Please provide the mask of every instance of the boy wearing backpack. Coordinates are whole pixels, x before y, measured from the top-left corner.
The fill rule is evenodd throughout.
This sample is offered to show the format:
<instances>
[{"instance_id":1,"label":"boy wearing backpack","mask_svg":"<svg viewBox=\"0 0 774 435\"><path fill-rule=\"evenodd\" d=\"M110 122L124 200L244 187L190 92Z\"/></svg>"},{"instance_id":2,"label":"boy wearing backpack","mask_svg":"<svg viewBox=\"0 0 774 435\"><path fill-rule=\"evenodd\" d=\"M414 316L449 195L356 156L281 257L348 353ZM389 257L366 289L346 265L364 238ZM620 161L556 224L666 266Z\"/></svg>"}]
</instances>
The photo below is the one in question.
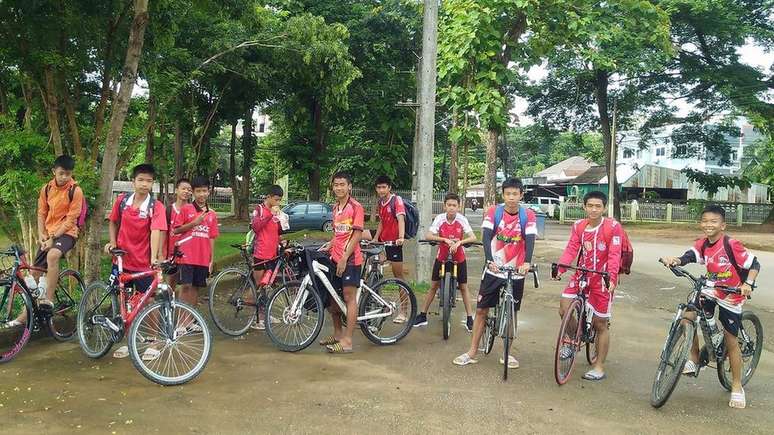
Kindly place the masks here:
<instances>
[{"instance_id":1,"label":"boy wearing backpack","mask_svg":"<svg viewBox=\"0 0 774 435\"><path fill-rule=\"evenodd\" d=\"M39 240L39 249L34 261L34 267L47 268L46 277L46 293L45 297L38 298L38 303L41 308L52 309L59 272L59 260L74 247L79 230L79 223L82 212L85 212L83 191L72 178L75 162L73 158L67 155L63 155L56 158L53 165L53 179L40 189L38 201L37 223ZM43 273L34 270L32 275L37 281Z\"/></svg>"},{"instance_id":2,"label":"boy wearing backpack","mask_svg":"<svg viewBox=\"0 0 774 435\"><path fill-rule=\"evenodd\" d=\"M578 266L587 269L609 273L609 287L605 288L604 280L601 274L590 274L586 276L587 283L588 301L593 311L592 325L595 331L597 359L591 369L583 375L583 379L594 381L605 379L604 363L609 349L609 323L614 292L617 286L625 235L620 224L613 218L603 217L607 204L607 196L598 190L585 195L583 201L587 218L576 221L573 225L568 243L559 261L562 264L570 264L577 258ZM561 295L559 314L563 318L572 301L580 291L579 282L580 272L575 273ZM573 350L568 346L559 351L562 358L571 358ZM559 280L566 269L560 267L554 280Z\"/></svg>"},{"instance_id":3,"label":"boy wearing backpack","mask_svg":"<svg viewBox=\"0 0 774 435\"><path fill-rule=\"evenodd\" d=\"M504 203L490 207L485 214L482 225L483 241L486 263L480 286L470 349L454 359L452 363L462 366L479 362L475 358L479 349L479 344L485 328L485 324L489 309L497 306L501 290L506 284L506 278L500 269L506 266L516 268L519 275L512 282L515 311L519 311L524 291L524 277L530 269L537 231L536 217L533 211L519 206L524 193L524 188L520 179L510 178L503 182L502 187ZM519 368L519 361L511 354L508 361L500 360L500 364L508 364L508 368Z\"/></svg>"},{"instance_id":4,"label":"boy wearing backpack","mask_svg":"<svg viewBox=\"0 0 774 435\"><path fill-rule=\"evenodd\" d=\"M185 205L189 203L193 193L191 183L187 178L181 178L176 182L175 193L175 200L166 210L167 223L169 230L166 237L165 244L165 248L166 258L171 258L175 250L175 244L183 237L179 234L175 234L173 230L172 224L178 219L182 209ZM176 288L178 274L176 269L166 275L166 280L173 292Z\"/></svg>"},{"instance_id":5,"label":"boy wearing backpack","mask_svg":"<svg viewBox=\"0 0 774 435\"><path fill-rule=\"evenodd\" d=\"M268 188L264 201L256 207L253 213L251 228L254 234L253 247L253 275L255 283L260 283L266 271L271 271L275 268L277 255L280 244L282 229L282 224L280 220L281 208L281 202L285 192L280 185L273 185ZM251 325L251 329L265 330L265 310L259 309L259 316ZM254 303L256 301L246 301Z\"/></svg>"},{"instance_id":6,"label":"boy wearing backpack","mask_svg":"<svg viewBox=\"0 0 774 435\"><path fill-rule=\"evenodd\" d=\"M393 242L396 246L385 246L385 255L391 266L393 276L404 281L403 264L403 244L405 240L406 218L406 208L403 199L399 196L392 193L392 181L387 175L379 175L375 181L375 189L379 199L378 205L379 211L379 223L372 240L380 242ZM404 312L395 317L395 322L406 322L406 316Z\"/></svg>"},{"instance_id":7,"label":"boy wearing backpack","mask_svg":"<svg viewBox=\"0 0 774 435\"><path fill-rule=\"evenodd\" d=\"M742 360L739 344L737 337L742 319L742 309L747 297L755 287L755 282L760 270L760 265L756 257L746 249L740 241L729 238L726 234L725 209L716 205L710 205L703 210L700 225L705 237L698 240L693 247L680 257L666 257L661 260L666 266L680 266L695 262L706 266L708 278L717 284L740 288L741 293L732 293L716 288L705 288L702 292L702 307L707 315L709 327L715 327L714 310L718 307L720 323L723 327L725 347L728 354L732 376L732 385L729 406L733 408L746 408L745 393L741 382ZM683 374L694 375L698 370L699 353L698 338L694 335L690 356L683 369ZM687 321L695 320L696 313L685 313Z\"/></svg>"}]
</instances>

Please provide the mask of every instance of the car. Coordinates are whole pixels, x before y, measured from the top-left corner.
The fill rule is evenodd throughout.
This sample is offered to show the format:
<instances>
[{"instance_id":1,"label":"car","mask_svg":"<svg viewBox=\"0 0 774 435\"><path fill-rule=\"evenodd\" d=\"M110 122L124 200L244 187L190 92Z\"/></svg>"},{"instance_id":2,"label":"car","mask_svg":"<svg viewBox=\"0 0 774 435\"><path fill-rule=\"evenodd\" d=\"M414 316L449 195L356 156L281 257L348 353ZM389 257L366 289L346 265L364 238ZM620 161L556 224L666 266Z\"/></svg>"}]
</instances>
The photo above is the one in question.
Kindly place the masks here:
<instances>
[{"instance_id":1,"label":"car","mask_svg":"<svg viewBox=\"0 0 774 435\"><path fill-rule=\"evenodd\" d=\"M288 204L282 211L288 215L289 221L289 231L293 232L306 229L319 230L329 232L333 232L333 214L331 206L327 203L306 201L308 202L297 202Z\"/></svg>"}]
</instances>

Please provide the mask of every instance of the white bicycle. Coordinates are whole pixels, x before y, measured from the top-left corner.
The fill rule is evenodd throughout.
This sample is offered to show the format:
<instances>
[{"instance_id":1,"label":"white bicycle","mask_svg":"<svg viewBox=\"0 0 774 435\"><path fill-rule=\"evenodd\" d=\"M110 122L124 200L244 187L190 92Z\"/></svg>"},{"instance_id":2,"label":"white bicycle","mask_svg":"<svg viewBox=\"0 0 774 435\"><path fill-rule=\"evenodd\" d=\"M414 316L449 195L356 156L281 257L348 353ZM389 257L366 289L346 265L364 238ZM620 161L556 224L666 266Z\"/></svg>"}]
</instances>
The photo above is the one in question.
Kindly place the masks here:
<instances>
[{"instance_id":1,"label":"white bicycle","mask_svg":"<svg viewBox=\"0 0 774 435\"><path fill-rule=\"evenodd\" d=\"M304 349L316 340L324 323L324 294L330 302L337 304L342 313L346 313L346 303L333 287L327 275L331 268L323 263L327 253L319 252L316 247L306 246L304 267L306 272L302 280L289 282L271 295L267 305L267 318L273 319L267 325L267 333L274 344L283 351L296 352ZM393 344L405 337L411 330L416 314L416 297L408 284L398 279L387 279L379 281L371 288L362 278L357 293L358 315L357 320L364 335L375 344L382 345ZM342 314L343 319L346 323L346 316Z\"/></svg>"}]
</instances>

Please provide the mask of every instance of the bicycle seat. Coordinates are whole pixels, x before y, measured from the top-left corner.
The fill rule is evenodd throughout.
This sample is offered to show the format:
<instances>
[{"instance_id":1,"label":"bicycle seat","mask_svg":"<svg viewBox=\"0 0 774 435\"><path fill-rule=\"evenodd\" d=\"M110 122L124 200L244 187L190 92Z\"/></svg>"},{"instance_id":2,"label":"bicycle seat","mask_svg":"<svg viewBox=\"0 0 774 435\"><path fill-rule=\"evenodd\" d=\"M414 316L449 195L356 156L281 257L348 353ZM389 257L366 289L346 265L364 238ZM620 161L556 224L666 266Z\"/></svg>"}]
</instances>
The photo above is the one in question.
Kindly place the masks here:
<instances>
[{"instance_id":1,"label":"bicycle seat","mask_svg":"<svg viewBox=\"0 0 774 435\"><path fill-rule=\"evenodd\" d=\"M245 245L239 244L230 244L231 247L237 249L243 250L246 249Z\"/></svg>"},{"instance_id":2,"label":"bicycle seat","mask_svg":"<svg viewBox=\"0 0 774 435\"><path fill-rule=\"evenodd\" d=\"M122 256L126 254L126 251L122 249L118 248L114 248L110 250L110 253L114 256L118 257Z\"/></svg>"},{"instance_id":3,"label":"bicycle seat","mask_svg":"<svg viewBox=\"0 0 774 435\"><path fill-rule=\"evenodd\" d=\"M375 248L364 248L362 249L362 253L369 257L372 256L378 255L380 254L382 250L378 247L373 247Z\"/></svg>"}]
</instances>

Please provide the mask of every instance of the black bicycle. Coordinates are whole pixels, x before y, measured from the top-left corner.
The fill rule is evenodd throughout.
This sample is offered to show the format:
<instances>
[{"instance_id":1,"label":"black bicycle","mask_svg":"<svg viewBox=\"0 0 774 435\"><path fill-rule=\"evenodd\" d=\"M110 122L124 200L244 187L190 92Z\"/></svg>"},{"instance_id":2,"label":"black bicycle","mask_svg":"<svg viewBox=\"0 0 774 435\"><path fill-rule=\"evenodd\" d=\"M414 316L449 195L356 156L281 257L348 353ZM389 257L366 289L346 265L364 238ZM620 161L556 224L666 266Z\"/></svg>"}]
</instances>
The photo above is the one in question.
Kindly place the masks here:
<instances>
[{"instance_id":1,"label":"black bicycle","mask_svg":"<svg viewBox=\"0 0 774 435\"><path fill-rule=\"evenodd\" d=\"M76 329L76 320L79 302L85 290L83 280L76 270L64 269L59 274L53 305L50 310L41 310L35 302L39 296L43 298L42 289L31 289L24 280L24 272L35 271L45 274L46 269L28 265L25 252L19 246L13 246L0 253L0 257L11 257L12 267L0 272L0 363L9 361L17 355L29 340L33 332L44 330L48 331L52 337L59 341L66 341L74 336Z\"/></svg>"},{"instance_id":2,"label":"black bicycle","mask_svg":"<svg viewBox=\"0 0 774 435\"><path fill-rule=\"evenodd\" d=\"M444 341L449 338L452 324L451 315L452 310L456 304L456 291L458 287L458 264L453 258L453 253L449 249L446 259L441 265L439 275L442 279L439 296L439 306L442 313L442 329ZM435 246L444 242L427 240L420 240L417 242ZM461 245L465 247L476 246L482 246L482 242L472 242Z\"/></svg>"},{"instance_id":3,"label":"black bicycle","mask_svg":"<svg viewBox=\"0 0 774 435\"><path fill-rule=\"evenodd\" d=\"M729 363L723 338L712 341L713 332L707 322L707 314L702 307L704 299L701 291L708 288L718 288L731 293L741 293L739 288L715 284L703 276L695 277L680 266L668 266L675 276L687 278L691 282L693 287L686 302L678 305L676 314L670 326L669 332L662 350L651 393L651 406L658 408L664 405L676 387L687 360L691 348L698 323L701 329L705 345L701 348L699 366L693 376L698 376L701 367L706 366L711 360L715 362L719 381L726 390L731 391L732 383ZM759 318L751 311L743 311L738 334L738 339L742 357L742 384L746 385L755 372L763 348L763 329ZM695 313L687 318L685 313Z\"/></svg>"},{"instance_id":4,"label":"black bicycle","mask_svg":"<svg viewBox=\"0 0 774 435\"><path fill-rule=\"evenodd\" d=\"M365 260L362 267L361 274L366 284L372 288L384 278L384 262L381 257L386 247L393 246L399 246L392 242L361 241L361 250Z\"/></svg>"},{"instance_id":5,"label":"black bicycle","mask_svg":"<svg viewBox=\"0 0 774 435\"><path fill-rule=\"evenodd\" d=\"M510 266L500 268L500 272L506 274L506 284L501 290L499 303L493 310L489 310L485 326L483 350L485 354L489 354L493 347L495 339L499 335L503 340L503 360L504 364L503 381L507 380L510 344L516 336L517 327L515 306L517 302L514 298L513 293L513 281L516 277L525 279L527 275L531 273L534 279L534 287L539 289L538 264L533 264L528 272L523 275L519 274L517 269Z\"/></svg>"}]
</instances>

